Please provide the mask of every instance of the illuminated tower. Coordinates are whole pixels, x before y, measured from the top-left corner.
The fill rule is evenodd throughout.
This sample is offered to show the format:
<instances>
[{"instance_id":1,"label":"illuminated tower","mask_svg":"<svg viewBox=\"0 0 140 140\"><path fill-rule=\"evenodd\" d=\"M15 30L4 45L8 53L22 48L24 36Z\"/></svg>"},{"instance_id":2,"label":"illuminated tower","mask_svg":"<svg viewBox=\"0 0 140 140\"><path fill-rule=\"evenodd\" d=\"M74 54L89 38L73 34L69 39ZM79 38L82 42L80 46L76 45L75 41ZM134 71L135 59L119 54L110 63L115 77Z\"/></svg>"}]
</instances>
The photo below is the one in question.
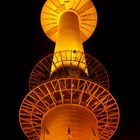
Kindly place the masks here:
<instances>
[{"instance_id":1,"label":"illuminated tower","mask_svg":"<svg viewBox=\"0 0 140 140\"><path fill-rule=\"evenodd\" d=\"M109 90L109 77L104 67L98 60L84 52L83 43L85 41L91 36L95 29L97 24L97 12L91 0L47 0L44 5L41 12L41 24L44 32L50 39L56 43L54 53L46 56L36 64L31 73L29 79L29 92L23 100L19 110L19 119L21 128L29 140L109 140L116 130L118 126L120 117L118 105Z\"/></svg>"}]
</instances>

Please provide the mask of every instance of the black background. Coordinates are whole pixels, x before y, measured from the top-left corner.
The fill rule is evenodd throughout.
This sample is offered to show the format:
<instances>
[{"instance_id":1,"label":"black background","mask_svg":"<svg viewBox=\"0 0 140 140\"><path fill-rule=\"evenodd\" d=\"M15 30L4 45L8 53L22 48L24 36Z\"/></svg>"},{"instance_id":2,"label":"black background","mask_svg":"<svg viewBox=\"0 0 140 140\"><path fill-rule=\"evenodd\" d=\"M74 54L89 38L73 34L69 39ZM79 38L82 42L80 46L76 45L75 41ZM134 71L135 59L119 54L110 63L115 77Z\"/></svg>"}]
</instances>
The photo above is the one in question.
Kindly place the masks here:
<instances>
[{"instance_id":1,"label":"black background","mask_svg":"<svg viewBox=\"0 0 140 140\"><path fill-rule=\"evenodd\" d=\"M91 37L83 44L85 51L90 54L96 58L103 64L107 71L110 78L110 90L112 94L115 98L119 106L120 110L120 117L121 117L119 126L116 132L110 140L140 140L140 115L139 96L140 92L139 87L139 58L138 51L134 51L140 46L135 41L139 42L137 38L138 34L133 32L138 30L137 25L136 19L138 18L135 14L134 10L133 3L119 1L107 0L92 0L96 8L98 16L98 23L95 31ZM7 39L3 41L6 46L2 59L4 63L2 69L4 70L4 74L2 72L2 76L4 75L4 92L1 92L7 97L4 97L4 106L2 106L3 110L8 114L3 113L4 118L6 118L5 124L6 128L2 130L6 132L6 137L13 137L7 133L7 132L11 130L14 135L13 140L27 140L26 136L25 136L20 127L18 119L18 112L22 101L25 96L28 92L28 81L30 73L35 64L41 59L48 54L53 52L55 44L50 40L46 37L42 30L40 23L40 13L45 0L26 0L22 1L17 1L11 5L10 3L6 4L5 9L7 9L6 16L4 16L6 20L6 30L3 35Z\"/></svg>"}]
</instances>

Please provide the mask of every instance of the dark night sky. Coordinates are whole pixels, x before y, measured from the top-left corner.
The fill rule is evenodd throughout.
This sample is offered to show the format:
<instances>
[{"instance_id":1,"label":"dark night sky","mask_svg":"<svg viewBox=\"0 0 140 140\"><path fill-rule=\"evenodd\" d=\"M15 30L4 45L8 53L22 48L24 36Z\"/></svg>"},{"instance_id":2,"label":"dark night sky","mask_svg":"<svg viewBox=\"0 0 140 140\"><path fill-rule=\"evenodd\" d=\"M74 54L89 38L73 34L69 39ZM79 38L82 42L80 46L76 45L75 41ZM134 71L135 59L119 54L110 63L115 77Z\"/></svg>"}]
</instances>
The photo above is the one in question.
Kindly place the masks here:
<instances>
[{"instance_id":1,"label":"dark night sky","mask_svg":"<svg viewBox=\"0 0 140 140\"><path fill-rule=\"evenodd\" d=\"M104 66L109 74L111 87L110 90L112 94L115 98L120 108L120 112L121 118L119 126L116 132L110 140L140 140L140 113L138 96L139 92L135 83L134 77L138 76L135 71L139 65L132 59L132 54L129 49L128 45L132 45L131 38L129 35L126 35L128 33L125 22L123 22L125 17L121 21L122 15L126 15L125 11L124 13L119 12L120 9L122 12L122 8L118 3L113 2L113 0L92 0L95 4L98 16L98 22L97 27L94 33L84 44L85 53L86 52L92 55L100 61ZM25 136L20 127L18 120L18 111L21 103L28 91L28 79L31 71L35 64L42 58L48 54L53 52L54 47L54 43L46 37L42 30L40 23L40 12L45 0L25 0L17 2L15 8L16 8L15 15L16 22L14 22L14 27L13 31L15 35L13 38L14 46L12 50L15 53L12 53L14 60L13 59L14 65L14 90L13 94L14 100L14 124L15 128L13 132L15 134L15 138L12 140L27 140L26 136ZM128 38L124 38L125 34Z\"/></svg>"}]
</instances>

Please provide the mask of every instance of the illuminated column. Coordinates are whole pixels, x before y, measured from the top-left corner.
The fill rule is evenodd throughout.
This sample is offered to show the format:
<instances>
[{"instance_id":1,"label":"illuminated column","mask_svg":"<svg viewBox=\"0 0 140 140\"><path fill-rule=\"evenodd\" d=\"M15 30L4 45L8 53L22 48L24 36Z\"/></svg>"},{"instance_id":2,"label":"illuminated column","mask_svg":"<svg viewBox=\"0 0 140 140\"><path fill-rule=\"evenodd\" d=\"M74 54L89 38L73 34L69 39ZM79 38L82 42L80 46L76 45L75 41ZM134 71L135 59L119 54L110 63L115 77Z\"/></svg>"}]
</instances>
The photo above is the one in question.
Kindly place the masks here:
<instances>
[{"instance_id":1,"label":"illuminated column","mask_svg":"<svg viewBox=\"0 0 140 140\"><path fill-rule=\"evenodd\" d=\"M58 34L58 38L56 42L55 51L53 52L56 52L66 50L77 50L83 52L84 52L82 42L80 38L79 21L78 17L74 12L70 11L66 12L65 12L61 15L60 16L59 21Z\"/></svg>"},{"instance_id":2,"label":"illuminated column","mask_svg":"<svg viewBox=\"0 0 140 140\"><path fill-rule=\"evenodd\" d=\"M84 54L84 51L82 42L80 36L79 19L75 12L69 11L67 11L61 14L59 18L58 33L58 37L56 41L55 49L54 53L62 51L61 52L68 50L72 50L74 54L77 50L78 51ZM74 61L75 57L74 55L71 55L70 52L68 56L67 54L67 59L68 61L61 61L55 65L55 67L53 64L51 68L51 73L53 73L56 69L56 67L59 69L64 66L61 65L69 66L72 65L72 66L76 66L78 62ZM86 63L85 56L83 59L83 63L82 63L79 64L79 68L81 69L86 66L85 65ZM62 54L62 56L60 56L57 58L54 56L53 58L53 62L55 63L58 61L55 59L59 59L61 60L61 57L65 57L66 56ZM87 69L86 67L85 73L88 74ZM79 58L80 56L80 55L76 57ZM70 60L72 61L69 61Z\"/></svg>"}]
</instances>

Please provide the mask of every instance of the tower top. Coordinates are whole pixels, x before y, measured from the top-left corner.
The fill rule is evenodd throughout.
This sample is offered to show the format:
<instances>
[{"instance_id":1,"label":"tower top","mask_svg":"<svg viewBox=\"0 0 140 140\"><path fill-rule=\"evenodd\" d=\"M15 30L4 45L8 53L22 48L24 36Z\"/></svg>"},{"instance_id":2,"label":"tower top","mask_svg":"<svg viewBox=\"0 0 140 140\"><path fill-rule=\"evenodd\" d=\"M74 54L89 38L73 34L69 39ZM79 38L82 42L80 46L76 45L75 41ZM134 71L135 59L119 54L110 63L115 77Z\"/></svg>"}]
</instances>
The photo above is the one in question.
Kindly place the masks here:
<instances>
[{"instance_id":1,"label":"tower top","mask_svg":"<svg viewBox=\"0 0 140 140\"><path fill-rule=\"evenodd\" d=\"M41 25L44 32L52 41L56 42L58 36L59 18L63 13L69 11L73 12L77 15L79 19L80 37L82 42L84 42L92 35L95 30L97 23L97 14L96 9L91 0L47 0L43 7L42 6L41 17Z\"/></svg>"}]
</instances>

